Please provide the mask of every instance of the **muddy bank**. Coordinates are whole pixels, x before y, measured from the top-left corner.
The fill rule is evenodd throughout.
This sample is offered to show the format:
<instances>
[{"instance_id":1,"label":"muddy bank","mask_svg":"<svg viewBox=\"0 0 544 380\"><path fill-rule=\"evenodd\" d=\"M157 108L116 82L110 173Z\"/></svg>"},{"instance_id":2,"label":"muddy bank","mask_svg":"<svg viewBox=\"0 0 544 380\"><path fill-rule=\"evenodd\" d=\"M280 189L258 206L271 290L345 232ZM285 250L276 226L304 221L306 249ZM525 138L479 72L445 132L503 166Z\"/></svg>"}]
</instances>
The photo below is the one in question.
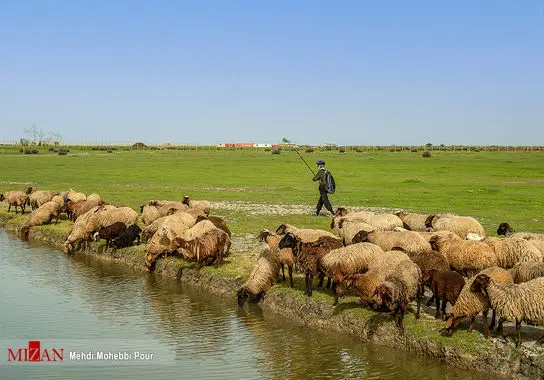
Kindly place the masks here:
<instances>
[{"instance_id":1,"label":"muddy bank","mask_svg":"<svg viewBox=\"0 0 544 380\"><path fill-rule=\"evenodd\" d=\"M283 281L272 288L261 303L262 308L287 317L298 323L311 327L339 331L367 341L405 350L461 368L499 374L518 379L544 379L544 345L535 343L535 337L543 336L542 330L524 326L524 343L520 349L516 349L513 342L514 330L506 326L507 340L497 336L488 341L477 331L469 333L462 329L451 338L441 336L443 322L435 320L432 315L422 313L422 318L416 321L413 314L408 314L405 319L405 335L399 334L389 313L377 313L368 310L354 298L344 298L336 308L332 306L333 297L328 290L316 290L312 298L305 297L302 292L304 280L302 276L296 276L296 289L289 289ZM253 262L262 246L250 235L234 235L232 253L227 259L227 263L219 268L205 266L200 272L194 271L194 264L173 257L159 261L153 275L176 279L216 294L232 297L234 303L236 292L247 276ZM116 261L131 267L135 271L148 275L144 265L145 249L143 245L117 251L114 255L103 252L104 243L92 243L87 251L74 254L85 255L90 260ZM30 230L29 239L31 243L50 246L60 251L72 223L62 222L57 225L41 226ZM29 215L22 216L0 210L0 228L16 233Z\"/></svg>"}]
</instances>

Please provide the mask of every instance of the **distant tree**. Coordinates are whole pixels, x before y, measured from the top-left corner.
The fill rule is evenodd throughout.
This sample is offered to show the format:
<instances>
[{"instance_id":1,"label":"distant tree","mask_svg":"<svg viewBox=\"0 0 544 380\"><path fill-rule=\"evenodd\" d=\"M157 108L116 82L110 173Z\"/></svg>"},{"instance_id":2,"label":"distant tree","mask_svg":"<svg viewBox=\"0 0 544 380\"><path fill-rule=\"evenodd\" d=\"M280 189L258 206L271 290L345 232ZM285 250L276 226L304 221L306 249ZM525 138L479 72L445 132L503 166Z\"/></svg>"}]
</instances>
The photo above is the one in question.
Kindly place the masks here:
<instances>
[{"instance_id":1,"label":"distant tree","mask_svg":"<svg viewBox=\"0 0 544 380\"><path fill-rule=\"evenodd\" d=\"M24 133L33 144L36 144L41 145L44 139L45 134L44 134L43 130L38 128L34 125L30 128L25 128L23 131Z\"/></svg>"},{"instance_id":2,"label":"distant tree","mask_svg":"<svg viewBox=\"0 0 544 380\"><path fill-rule=\"evenodd\" d=\"M287 144L291 143L291 141L285 137L283 137L282 140L282 142Z\"/></svg>"},{"instance_id":3,"label":"distant tree","mask_svg":"<svg viewBox=\"0 0 544 380\"><path fill-rule=\"evenodd\" d=\"M62 141L63 139L61 134L57 132L49 132L48 142L51 145L58 145L63 142Z\"/></svg>"},{"instance_id":4,"label":"distant tree","mask_svg":"<svg viewBox=\"0 0 544 380\"><path fill-rule=\"evenodd\" d=\"M428 143L424 145L428 148L429 148L433 146L433 144L432 143Z\"/></svg>"}]
</instances>

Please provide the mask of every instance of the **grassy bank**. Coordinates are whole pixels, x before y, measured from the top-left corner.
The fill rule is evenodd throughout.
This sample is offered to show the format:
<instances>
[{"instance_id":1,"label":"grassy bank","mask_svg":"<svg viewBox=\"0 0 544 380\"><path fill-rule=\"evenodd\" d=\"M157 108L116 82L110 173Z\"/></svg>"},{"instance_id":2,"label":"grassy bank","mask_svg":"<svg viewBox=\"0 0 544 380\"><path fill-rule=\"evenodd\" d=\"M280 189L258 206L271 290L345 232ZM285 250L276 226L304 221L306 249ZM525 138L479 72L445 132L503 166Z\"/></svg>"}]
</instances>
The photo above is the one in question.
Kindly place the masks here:
<instances>
[{"instance_id":1,"label":"grassy bank","mask_svg":"<svg viewBox=\"0 0 544 380\"><path fill-rule=\"evenodd\" d=\"M87 193L98 193L110 203L129 205L135 208L151 199L179 199L186 194L198 199L253 202L263 204L305 205L312 206L317 202L316 184L312 182L309 170L294 152L283 150L280 155L272 155L267 151L116 151L108 153L102 151L72 152L65 156L52 155L0 155L1 176L0 191L25 188L29 184L41 189L63 190L71 188ZM336 178L338 192L330 197L333 205L366 206L430 213L443 213L448 212L476 217L490 234L494 234L499 223L507 221L517 230L544 232L541 216L544 212L544 153L537 152L434 152L430 158L422 158L421 152L350 152L328 151L302 154L313 168L318 157L324 159ZM223 209L221 214L229 219L229 225L234 233L254 233L263 227L272 227L285 221L285 217L272 213L262 215ZM289 222L306 226L326 228L326 218L313 218L309 214L289 216Z\"/></svg>"},{"instance_id":2,"label":"grassy bank","mask_svg":"<svg viewBox=\"0 0 544 380\"><path fill-rule=\"evenodd\" d=\"M495 335L492 340L486 340L480 332L469 333L462 328L451 338L442 335L443 322L435 319L433 310L423 307L426 312L418 321L411 312L405 318L405 335L399 334L390 313L377 313L367 309L354 297L345 297L336 308L332 306L333 296L328 289L316 289L312 298L303 295L304 279L302 275L295 275L295 289L288 288L288 282L280 282L269 291L261 305L264 308L285 316L310 327L334 330L357 337L364 341L369 341L408 351L466 369L491 372L515 378L541 378L544 374L544 347L533 342L526 342L521 349L516 349L511 338L507 342ZM234 234L231 254L222 267L205 267L199 272L194 269L194 263L189 263L176 257L160 260L154 273L147 274L144 267L145 245L119 250L113 255L103 252L104 242L92 243L88 252L76 252L75 255L86 255L92 260L118 261L146 275L167 277L197 286L206 291L235 299L236 292L245 279L262 246L250 235ZM29 237L31 242L47 245L60 250L72 224L66 221L57 224L32 228ZM0 227L16 233L27 217L7 212L5 208L0 208ZM514 335L514 329L508 326L506 330L510 337Z\"/></svg>"}]
</instances>

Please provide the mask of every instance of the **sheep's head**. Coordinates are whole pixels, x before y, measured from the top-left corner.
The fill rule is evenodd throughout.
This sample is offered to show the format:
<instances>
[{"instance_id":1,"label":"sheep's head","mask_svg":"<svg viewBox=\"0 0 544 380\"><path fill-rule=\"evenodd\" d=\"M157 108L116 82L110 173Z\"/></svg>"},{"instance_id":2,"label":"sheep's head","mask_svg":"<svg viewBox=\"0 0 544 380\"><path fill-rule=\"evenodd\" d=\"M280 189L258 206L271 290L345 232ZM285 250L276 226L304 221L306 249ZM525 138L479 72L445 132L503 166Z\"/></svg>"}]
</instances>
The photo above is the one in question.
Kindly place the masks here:
<instances>
[{"instance_id":1,"label":"sheep's head","mask_svg":"<svg viewBox=\"0 0 544 380\"><path fill-rule=\"evenodd\" d=\"M148 205L150 206L154 206L157 207L159 202L156 200L153 200L149 201Z\"/></svg>"},{"instance_id":2,"label":"sheep's head","mask_svg":"<svg viewBox=\"0 0 544 380\"><path fill-rule=\"evenodd\" d=\"M381 306L381 305L385 305L387 306L392 304L393 300L394 292L391 284L387 283L381 283L375 290L373 296L374 297L377 304Z\"/></svg>"},{"instance_id":3,"label":"sheep's head","mask_svg":"<svg viewBox=\"0 0 544 380\"><path fill-rule=\"evenodd\" d=\"M441 237L437 235L433 235L429 240L429 242L431 246L432 250L439 251L439 243L441 239Z\"/></svg>"},{"instance_id":4,"label":"sheep's head","mask_svg":"<svg viewBox=\"0 0 544 380\"><path fill-rule=\"evenodd\" d=\"M361 230L362 231L357 232L352 239L352 243L355 244L353 243L367 242L370 233L369 231Z\"/></svg>"},{"instance_id":5,"label":"sheep's head","mask_svg":"<svg viewBox=\"0 0 544 380\"><path fill-rule=\"evenodd\" d=\"M143 213L143 208L144 210L145 205L141 205L140 208L140 213Z\"/></svg>"},{"instance_id":6,"label":"sheep's head","mask_svg":"<svg viewBox=\"0 0 544 380\"><path fill-rule=\"evenodd\" d=\"M264 242L268 236L272 234L272 232L266 229L264 229L260 231L260 232L256 237L257 240L262 241Z\"/></svg>"},{"instance_id":7,"label":"sheep's head","mask_svg":"<svg viewBox=\"0 0 544 380\"><path fill-rule=\"evenodd\" d=\"M277 228L276 233L277 233L281 235L285 234L286 232L287 226L284 224L282 224Z\"/></svg>"},{"instance_id":8,"label":"sheep's head","mask_svg":"<svg viewBox=\"0 0 544 380\"><path fill-rule=\"evenodd\" d=\"M300 241L291 233L287 233L280 241L278 245L279 249L290 248L295 248L297 244Z\"/></svg>"},{"instance_id":9,"label":"sheep's head","mask_svg":"<svg viewBox=\"0 0 544 380\"><path fill-rule=\"evenodd\" d=\"M146 262L145 260L146 269L150 272L154 270L156 263L156 259L152 253L148 252L146 255Z\"/></svg>"},{"instance_id":10,"label":"sheep's head","mask_svg":"<svg viewBox=\"0 0 544 380\"><path fill-rule=\"evenodd\" d=\"M422 271L422 278L423 282L427 283L431 281L438 271L439 270L433 269L429 269L431 270L426 270Z\"/></svg>"},{"instance_id":11,"label":"sheep's head","mask_svg":"<svg viewBox=\"0 0 544 380\"><path fill-rule=\"evenodd\" d=\"M66 254L70 253L73 249L73 245L70 242L66 241L63 246L63 252Z\"/></svg>"},{"instance_id":12,"label":"sheep's head","mask_svg":"<svg viewBox=\"0 0 544 380\"><path fill-rule=\"evenodd\" d=\"M188 206L190 202L190 197L187 195L185 195L183 199L182 203Z\"/></svg>"},{"instance_id":13,"label":"sheep's head","mask_svg":"<svg viewBox=\"0 0 544 380\"><path fill-rule=\"evenodd\" d=\"M5 198L4 194L0 194L0 202L4 200Z\"/></svg>"},{"instance_id":14,"label":"sheep's head","mask_svg":"<svg viewBox=\"0 0 544 380\"><path fill-rule=\"evenodd\" d=\"M436 215L430 215L426 218L425 222L425 226L428 228L432 228L432 224L434 219L435 219Z\"/></svg>"},{"instance_id":15,"label":"sheep's head","mask_svg":"<svg viewBox=\"0 0 544 380\"><path fill-rule=\"evenodd\" d=\"M333 217L330 224L330 228L333 229L335 228L336 222L337 217L335 217L337 216Z\"/></svg>"},{"instance_id":16,"label":"sheep's head","mask_svg":"<svg viewBox=\"0 0 544 380\"><path fill-rule=\"evenodd\" d=\"M479 274L474 280L472 284L470 289L472 292L487 295L487 289L491 280L492 279L488 276L484 274Z\"/></svg>"},{"instance_id":17,"label":"sheep's head","mask_svg":"<svg viewBox=\"0 0 544 380\"><path fill-rule=\"evenodd\" d=\"M188 242L184 239L180 237L175 237L172 242L172 246L176 249L178 248L185 249L188 247Z\"/></svg>"},{"instance_id":18,"label":"sheep's head","mask_svg":"<svg viewBox=\"0 0 544 380\"><path fill-rule=\"evenodd\" d=\"M249 297L249 293L247 289L245 288L241 288L238 292L237 294L238 304L241 307L243 307L246 301Z\"/></svg>"},{"instance_id":19,"label":"sheep's head","mask_svg":"<svg viewBox=\"0 0 544 380\"><path fill-rule=\"evenodd\" d=\"M130 226L129 227L128 229L138 234L142 232L141 228L138 225L134 224Z\"/></svg>"},{"instance_id":20,"label":"sheep's head","mask_svg":"<svg viewBox=\"0 0 544 380\"><path fill-rule=\"evenodd\" d=\"M344 216L348 214L348 212L346 208L342 207L338 207L334 214L336 216Z\"/></svg>"},{"instance_id":21,"label":"sheep's head","mask_svg":"<svg viewBox=\"0 0 544 380\"><path fill-rule=\"evenodd\" d=\"M452 336L458 328L459 326L466 317L462 316L456 316L453 314L449 314L446 319L444 335L448 336Z\"/></svg>"},{"instance_id":22,"label":"sheep's head","mask_svg":"<svg viewBox=\"0 0 544 380\"><path fill-rule=\"evenodd\" d=\"M93 240L96 242L100 240L100 236L99 232L95 232L93 235Z\"/></svg>"},{"instance_id":23,"label":"sheep's head","mask_svg":"<svg viewBox=\"0 0 544 380\"><path fill-rule=\"evenodd\" d=\"M355 284L356 277L352 275L347 275L349 276L345 276L340 280L342 281L337 282L335 290L337 296L342 297L346 294L348 290L352 288Z\"/></svg>"},{"instance_id":24,"label":"sheep's head","mask_svg":"<svg viewBox=\"0 0 544 380\"><path fill-rule=\"evenodd\" d=\"M505 222L499 225L497 231L497 235L502 235L507 236L512 234L515 232L513 228L511 228L509 224Z\"/></svg>"},{"instance_id":25,"label":"sheep's head","mask_svg":"<svg viewBox=\"0 0 544 380\"><path fill-rule=\"evenodd\" d=\"M28 187L25 192L26 194L30 194L37 189L34 187Z\"/></svg>"}]
</instances>

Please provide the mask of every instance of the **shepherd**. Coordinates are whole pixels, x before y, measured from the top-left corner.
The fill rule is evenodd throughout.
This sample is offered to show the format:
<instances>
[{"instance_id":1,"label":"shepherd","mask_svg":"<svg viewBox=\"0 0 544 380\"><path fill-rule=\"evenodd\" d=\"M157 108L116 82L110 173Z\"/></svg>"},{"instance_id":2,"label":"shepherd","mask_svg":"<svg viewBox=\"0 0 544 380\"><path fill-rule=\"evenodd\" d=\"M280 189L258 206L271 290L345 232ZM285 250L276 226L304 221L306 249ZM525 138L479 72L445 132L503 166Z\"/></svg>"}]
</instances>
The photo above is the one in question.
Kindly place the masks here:
<instances>
[{"instance_id":1,"label":"shepherd","mask_svg":"<svg viewBox=\"0 0 544 380\"><path fill-rule=\"evenodd\" d=\"M335 185L334 180L331 174L325 167L325 160L318 160L316 163L318 167L317 173L313 176L313 181L319 181L319 187L318 187L320 195L316 208L315 215L318 217L323 206L334 216L333 209L328 198L328 194L334 193L335 189Z\"/></svg>"}]
</instances>

